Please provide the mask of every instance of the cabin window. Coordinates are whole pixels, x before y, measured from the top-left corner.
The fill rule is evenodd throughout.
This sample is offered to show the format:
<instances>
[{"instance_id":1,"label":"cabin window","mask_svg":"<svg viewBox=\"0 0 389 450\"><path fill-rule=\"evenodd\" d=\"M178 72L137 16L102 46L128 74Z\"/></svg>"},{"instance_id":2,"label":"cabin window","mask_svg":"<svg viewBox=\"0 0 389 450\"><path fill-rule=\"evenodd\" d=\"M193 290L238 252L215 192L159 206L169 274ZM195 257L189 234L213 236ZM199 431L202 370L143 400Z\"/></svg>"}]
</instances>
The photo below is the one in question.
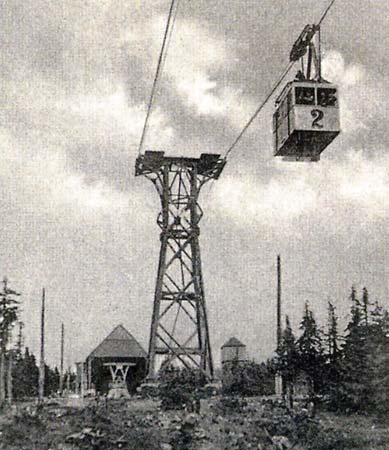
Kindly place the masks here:
<instances>
[{"instance_id":1,"label":"cabin window","mask_svg":"<svg viewBox=\"0 0 389 450\"><path fill-rule=\"evenodd\" d=\"M337 106L337 93L336 89L328 88L319 88L317 89L318 101L318 105L325 107L330 106Z\"/></svg>"},{"instance_id":2,"label":"cabin window","mask_svg":"<svg viewBox=\"0 0 389 450\"><path fill-rule=\"evenodd\" d=\"M292 98L292 90L290 90L287 95L287 107L288 111L290 111L293 105Z\"/></svg>"},{"instance_id":3,"label":"cabin window","mask_svg":"<svg viewBox=\"0 0 389 450\"><path fill-rule=\"evenodd\" d=\"M314 88L306 87L296 87L295 90L296 100L296 104L301 105L314 105L315 103L315 95Z\"/></svg>"},{"instance_id":4,"label":"cabin window","mask_svg":"<svg viewBox=\"0 0 389 450\"><path fill-rule=\"evenodd\" d=\"M286 117L288 115L288 111L287 98L284 98L284 100L282 102L278 111L279 111L279 115L281 119Z\"/></svg>"},{"instance_id":5,"label":"cabin window","mask_svg":"<svg viewBox=\"0 0 389 450\"><path fill-rule=\"evenodd\" d=\"M274 113L273 118L273 127L274 131L277 130L279 123L279 114L278 110Z\"/></svg>"}]
</instances>

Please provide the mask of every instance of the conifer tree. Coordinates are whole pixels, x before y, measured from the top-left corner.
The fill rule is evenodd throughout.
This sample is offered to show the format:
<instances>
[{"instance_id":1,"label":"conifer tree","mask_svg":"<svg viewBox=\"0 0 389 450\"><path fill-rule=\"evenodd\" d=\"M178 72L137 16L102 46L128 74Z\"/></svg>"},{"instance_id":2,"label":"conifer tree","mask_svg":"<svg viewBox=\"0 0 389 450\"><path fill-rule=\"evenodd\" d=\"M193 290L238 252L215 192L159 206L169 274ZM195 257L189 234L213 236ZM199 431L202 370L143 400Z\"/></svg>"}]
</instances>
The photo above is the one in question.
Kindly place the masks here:
<instances>
[{"instance_id":1,"label":"conifer tree","mask_svg":"<svg viewBox=\"0 0 389 450\"><path fill-rule=\"evenodd\" d=\"M308 303L306 303L303 317L300 326L302 332L297 342L298 352L298 364L300 371L304 372L308 377L310 393L313 397L313 393L318 393L322 384L322 378L324 367L324 356L321 333L316 323L313 313L310 309Z\"/></svg>"},{"instance_id":2,"label":"conifer tree","mask_svg":"<svg viewBox=\"0 0 389 450\"><path fill-rule=\"evenodd\" d=\"M340 355L339 342L338 323L338 319L336 313L336 308L329 300L328 305L328 329L327 333L328 351L328 357L330 361L334 361L339 359Z\"/></svg>"},{"instance_id":3,"label":"conifer tree","mask_svg":"<svg viewBox=\"0 0 389 450\"><path fill-rule=\"evenodd\" d=\"M367 360L369 387L370 394L367 406L370 411L376 414L384 417L387 413L387 405L386 400L389 377L387 365L387 356L386 351L387 339L386 335L389 329L389 317L388 312L376 303L374 308L371 312L368 328L368 339L366 343L367 351Z\"/></svg>"},{"instance_id":4,"label":"conifer tree","mask_svg":"<svg viewBox=\"0 0 389 450\"><path fill-rule=\"evenodd\" d=\"M335 307L331 302L328 302L328 312L327 335L326 334L327 342L327 349L325 365L325 379L326 381L323 386L323 390L328 396L328 402L331 409L338 410L339 394L338 390L341 374L341 360L342 356L339 344L338 320Z\"/></svg>"},{"instance_id":5,"label":"conifer tree","mask_svg":"<svg viewBox=\"0 0 389 450\"><path fill-rule=\"evenodd\" d=\"M339 386L340 397L342 408L351 411L366 411L369 407L369 402L373 395L373 373L372 358L377 357L377 352L373 329L369 324L369 314L368 307L369 303L367 289L363 290L362 302L358 299L354 288L353 287L350 296L351 305L350 309L351 317L346 329L346 333L344 345L342 349L343 354L341 382Z\"/></svg>"},{"instance_id":6,"label":"conifer tree","mask_svg":"<svg viewBox=\"0 0 389 450\"><path fill-rule=\"evenodd\" d=\"M369 322L368 318L369 314L368 307L370 306L368 292L366 288L367 287L364 287L362 293L362 312L364 324L367 328Z\"/></svg>"},{"instance_id":7,"label":"conifer tree","mask_svg":"<svg viewBox=\"0 0 389 450\"><path fill-rule=\"evenodd\" d=\"M343 354L342 369L342 379L339 386L340 404L344 410L357 410L359 407L359 400L364 392L364 385L363 380L366 363L366 356L361 330L362 315L361 314L359 301L357 300L355 288L351 287L350 299L351 303L350 310L351 317L346 328L346 333L344 345L342 349Z\"/></svg>"},{"instance_id":8,"label":"conifer tree","mask_svg":"<svg viewBox=\"0 0 389 450\"><path fill-rule=\"evenodd\" d=\"M19 295L18 293L8 288L8 283L6 278L3 279L3 289L0 293L0 407L3 403L6 396L6 373L11 373L6 367L6 359L10 365L12 360L13 359L7 357L7 348L9 341L10 330L17 319L18 307L18 301L15 300L15 296ZM10 376L8 380L12 380Z\"/></svg>"},{"instance_id":9,"label":"conifer tree","mask_svg":"<svg viewBox=\"0 0 389 450\"><path fill-rule=\"evenodd\" d=\"M21 358L22 358L24 337L23 334L24 323L22 321L18 321L18 325L19 327L18 331L17 340L15 348L15 359L17 360Z\"/></svg>"}]
</instances>

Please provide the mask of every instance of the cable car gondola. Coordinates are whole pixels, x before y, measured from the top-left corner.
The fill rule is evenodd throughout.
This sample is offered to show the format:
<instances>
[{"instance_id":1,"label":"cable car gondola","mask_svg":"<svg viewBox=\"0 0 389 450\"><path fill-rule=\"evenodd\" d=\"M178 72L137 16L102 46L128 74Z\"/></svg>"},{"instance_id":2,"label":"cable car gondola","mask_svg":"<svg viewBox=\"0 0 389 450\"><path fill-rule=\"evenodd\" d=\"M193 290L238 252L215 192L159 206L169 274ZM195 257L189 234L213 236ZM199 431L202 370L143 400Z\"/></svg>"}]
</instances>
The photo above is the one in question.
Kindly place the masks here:
<instances>
[{"instance_id":1,"label":"cable car gondola","mask_svg":"<svg viewBox=\"0 0 389 450\"><path fill-rule=\"evenodd\" d=\"M274 156L282 156L284 160L295 161L318 161L323 150L333 141L340 131L338 92L338 87L321 78L320 40L319 27L314 25L307 25L294 45L290 55L290 61L301 60L302 69L298 71L295 80L287 83L275 102L276 108L273 118L274 150ZM303 58L308 48L308 62L305 70ZM318 43L312 42L317 32ZM315 73L311 76L312 65L314 65Z\"/></svg>"}]
</instances>

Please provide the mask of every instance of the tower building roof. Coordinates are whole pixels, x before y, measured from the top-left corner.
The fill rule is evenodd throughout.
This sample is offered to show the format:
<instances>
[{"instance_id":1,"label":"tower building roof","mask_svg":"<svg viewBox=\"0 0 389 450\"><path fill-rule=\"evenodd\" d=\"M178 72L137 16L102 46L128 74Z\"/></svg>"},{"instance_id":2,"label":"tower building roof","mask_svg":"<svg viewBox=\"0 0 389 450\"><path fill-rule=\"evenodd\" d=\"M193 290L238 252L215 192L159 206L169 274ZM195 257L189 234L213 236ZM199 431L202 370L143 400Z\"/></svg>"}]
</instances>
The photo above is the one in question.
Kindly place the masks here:
<instances>
[{"instance_id":1,"label":"tower building roof","mask_svg":"<svg viewBox=\"0 0 389 450\"><path fill-rule=\"evenodd\" d=\"M230 347L245 347L245 345L236 338L235 337L231 337L221 348Z\"/></svg>"}]
</instances>

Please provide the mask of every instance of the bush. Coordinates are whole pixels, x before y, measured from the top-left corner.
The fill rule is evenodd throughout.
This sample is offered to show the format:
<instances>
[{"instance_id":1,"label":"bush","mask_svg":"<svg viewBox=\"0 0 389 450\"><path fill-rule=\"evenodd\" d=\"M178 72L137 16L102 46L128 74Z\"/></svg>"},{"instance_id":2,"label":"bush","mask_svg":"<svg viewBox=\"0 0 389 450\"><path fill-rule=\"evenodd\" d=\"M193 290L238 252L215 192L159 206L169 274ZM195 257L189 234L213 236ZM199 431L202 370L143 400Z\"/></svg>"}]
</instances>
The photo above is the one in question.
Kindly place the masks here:
<instances>
[{"instance_id":1,"label":"bush","mask_svg":"<svg viewBox=\"0 0 389 450\"><path fill-rule=\"evenodd\" d=\"M240 362L236 361L225 367L223 371L223 394L232 395L250 396L267 395L274 393L274 375L270 373L269 368L264 364L258 364L250 361Z\"/></svg>"},{"instance_id":2,"label":"bush","mask_svg":"<svg viewBox=\"0 0 389 450\"><path fill-rule=\"evenodd\" d=\"M159 397L161 401L161 406L163 410L182 409L197 398L198 400L201 395L200 389L204 386L206 379L200 371L193 369L179 369L170 367L165 369L160 375Z\"/></svg>"},{"instance_id":3,"label":"bush","mask_svg":"<svg viewBox=\"0 0 389 450\"><path fill-rule=\"evenodd\" d=\"M236 396L223 396L215 403L214 408L215 413L224 416L228 414L237 413L242 413L247 406L247 401Z\"/></svg>"}]
</instances>

